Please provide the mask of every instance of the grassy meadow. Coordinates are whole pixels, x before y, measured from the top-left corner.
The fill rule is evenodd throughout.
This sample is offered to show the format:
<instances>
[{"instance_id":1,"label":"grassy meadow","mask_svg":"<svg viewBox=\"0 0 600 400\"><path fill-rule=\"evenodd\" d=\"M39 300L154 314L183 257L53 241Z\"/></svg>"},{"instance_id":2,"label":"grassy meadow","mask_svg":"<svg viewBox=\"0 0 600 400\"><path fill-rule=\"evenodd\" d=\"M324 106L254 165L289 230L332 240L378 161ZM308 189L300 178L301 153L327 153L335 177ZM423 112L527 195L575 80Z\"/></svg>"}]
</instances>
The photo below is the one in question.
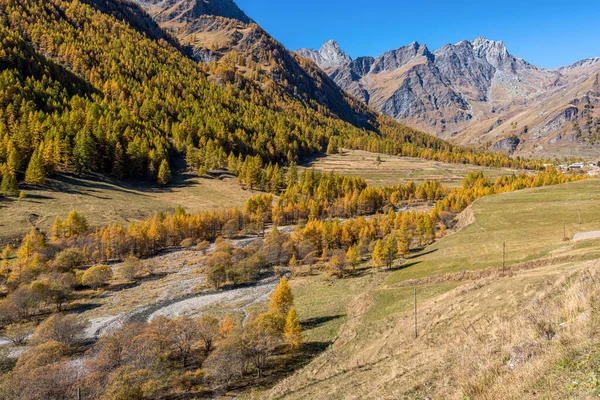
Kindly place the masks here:
<instances>
[{"instance_id":1,"label":"grassy meadow","mask_svg":"<svg viewBox=\"0 0 600 400\"><path fill-rule=\"evenodd\" d=\"M567 238L571 238L575 233L600 230L600 214L597 209L600 202L600 179L592 179L562 185L531 189L491 196L478 200L471 206L476 221L465 228L437 242L407 262L405 267L393 273L387 281L389 285L409 279L422 278L438 274L502 266L502 245L506 242L506 264L509 265L555 255L573 246L586 246L579 243L575 245L569 241L563 241L565 230ZM581 226L579 223L579 215L581 211Z\"/></svg>"},{"instance_id":2,"label":"grassy meadow","mask_svg":"<svg viewBox=\"0 0 600 400\"><path fill-rule=\"evenodd\" d=\"M408 157L401 157L356 150L350 150L344 149L343 154L325 155L308 160L300 165L304 167L328 172L333 171L340 174L351 176L360 176L366 180L368 184L376 186L396 185L402 182L410 181L421 182L427 180L438 180L447 186L452 187L460 186L464 177L471 171L481 171L492 179L502 175L511 174L513 170L503 169L496 169L463 164L452 164ZM378 156L382 162L376 161Z\"/></svg>"},{"instance_id":3,"label":"grassy meadow","mask_svg":"<svg viewBox=\"0 0 600 400\"><path fill-rule=\"evenodd\" d=\"M0 200L0 240L4 240L17 236L22 236L29 231L32 225L48 231L57 215L63 218L74 208L85 215L90 226L104 226L110 223L121 222L127 225L129 221L141 220L151 216L158 212L175 210L180 204L189 211L194 211L213 208L242 207L248 198L252 197L254 193L242 189L238 184L236 178L229 175L212 178L202 178L190 173L179 173L174 176L174 182L166 188L144 182L129 181L123 182L96 175L91 176L61 175L48 179L48 184L43 187L22 187L28 197L24 199L9 198Z\"/></svg>"}]
</instances>

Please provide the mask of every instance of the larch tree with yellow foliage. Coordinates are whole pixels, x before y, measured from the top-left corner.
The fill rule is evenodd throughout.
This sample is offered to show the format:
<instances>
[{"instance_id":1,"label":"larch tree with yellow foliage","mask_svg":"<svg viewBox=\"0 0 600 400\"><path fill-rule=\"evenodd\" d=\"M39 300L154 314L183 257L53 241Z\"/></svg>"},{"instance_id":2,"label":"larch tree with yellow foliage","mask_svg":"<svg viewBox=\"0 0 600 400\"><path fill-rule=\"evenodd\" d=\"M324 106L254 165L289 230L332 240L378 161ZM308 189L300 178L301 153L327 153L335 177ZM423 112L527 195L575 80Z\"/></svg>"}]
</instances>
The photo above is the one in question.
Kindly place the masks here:
<instances>
[{"instance_id":1,"label":"larch tree with yellow foliage","mask_svg":"<svg viewBox=\"0 0 600 400\"><path fill-rule=\"evenodd\" d=\"M284 331L285 338L288 346L291 351L297 351L301 347L303 339L302 337L300 320L296 312L294 307L291 307L287 315Z\"/></svg>"},{"instance_id":2,"label":"larch tree with yellow foliage","mask_svg":"<svg viewBox=\"0 0 600 400\"><path fill-rule=\"evenodd\" d=\"M276 312L284 316L288 314L290 310L293 305L293 295L290 287L287 278L283 277L276 288L271 299L269 310L271 312Z\"/></svg>"},{"instance_id":3,"label":"larch tree with yellow foliage","mask_svg":"<svg viewBox=\"0 0 600 400\"><path fill-rule=\"evenodd\" d=\"M380 268L384 266L385 264L385 255L383 250L383 246L381 240L377 240L375 244L373 252L371 257L373 262L373 266L376 268Z\"/></svg>"}]
</instances>

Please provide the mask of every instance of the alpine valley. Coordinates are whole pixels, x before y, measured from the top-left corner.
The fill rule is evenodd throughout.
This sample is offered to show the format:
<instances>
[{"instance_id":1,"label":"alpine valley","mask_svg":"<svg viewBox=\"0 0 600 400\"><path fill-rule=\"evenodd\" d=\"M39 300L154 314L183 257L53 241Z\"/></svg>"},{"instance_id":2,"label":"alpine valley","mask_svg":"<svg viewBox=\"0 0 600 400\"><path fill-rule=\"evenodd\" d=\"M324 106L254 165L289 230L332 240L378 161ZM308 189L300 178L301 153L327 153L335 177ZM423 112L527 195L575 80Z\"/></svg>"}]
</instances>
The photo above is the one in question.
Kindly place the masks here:
<instances>
[{"instance_id":1,"label":"alpine valley","mask_svg":"<svg viewBox=\"0 0 600 400\"><path fill-rule=\"evenodd\" d=\"M290 50L256 23L267 0L247 0L244 12L231 0L0 0L0 400L397 399L598 399L600 395L600 183L599 58L552 70L538 68L510 54L502 43L479 38L432 51L417 42L377 57L352 58L331 40L319 50ZM272 2L280 13L287 16L290 2ZM281 21L296 39L322 32L297 32ZM373 12L386 13L396 2L390 1ZM336 0L320 0L323 11Z\"/></svg>"}]
</instances>

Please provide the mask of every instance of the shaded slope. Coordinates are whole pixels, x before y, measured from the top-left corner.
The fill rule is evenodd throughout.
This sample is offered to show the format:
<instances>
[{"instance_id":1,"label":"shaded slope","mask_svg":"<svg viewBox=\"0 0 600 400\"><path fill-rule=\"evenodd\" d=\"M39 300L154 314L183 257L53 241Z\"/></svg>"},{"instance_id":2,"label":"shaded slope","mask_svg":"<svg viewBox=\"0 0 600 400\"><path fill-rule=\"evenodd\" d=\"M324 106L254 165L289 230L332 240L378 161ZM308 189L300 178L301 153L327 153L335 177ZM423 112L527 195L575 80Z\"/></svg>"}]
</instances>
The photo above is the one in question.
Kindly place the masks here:
<instances>
[{"instance_id":1,"label":"shaded slope","mask_svg":"<svg viewBox=\"0 0 600 400\"><path fill-rule=\"evenodd\" d=\"M193 13L169 14L168 19L163 16L171 10L172 2L147 2L138 0L161 26L177 37L182 45L186 46L194 59L200 62L223 62L229 68L241 73L248 78L262 83L271 82L289 95L299 99L316 110L334 115L360 127L375 128L376 114L341 90L323 71L288 50L257 25L244 18L227 17L226 13L213 12L210 8L202 8Z\"/></svg>"}]
</instances>

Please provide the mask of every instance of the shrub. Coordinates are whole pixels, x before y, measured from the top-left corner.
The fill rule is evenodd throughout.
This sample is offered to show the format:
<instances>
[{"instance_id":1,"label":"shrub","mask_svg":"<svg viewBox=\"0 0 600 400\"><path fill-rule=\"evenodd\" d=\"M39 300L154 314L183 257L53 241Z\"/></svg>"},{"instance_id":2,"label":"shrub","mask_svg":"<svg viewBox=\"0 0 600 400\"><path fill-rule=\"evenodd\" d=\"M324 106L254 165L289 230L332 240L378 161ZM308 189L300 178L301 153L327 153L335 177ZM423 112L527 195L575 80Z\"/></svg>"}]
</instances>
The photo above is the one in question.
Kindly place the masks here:
<instances>
[{"instance_id":1,"label":"shrub","mask_svg":"<svg viewBox=\"0 0 600 400\"><path fill-rule=\"evenodd\" d=\"M97 289L101 286L105 284L112 279L113 275L112 269L108 266L104 265L96 265L85 271L82 277L82 285L92 287L93 289Z\"/></svg>"},{"instance_id":2,"label":"shrub","mask_svg":"<svg viewBox=\"0 0 600 400\"><path fill-rule=\"evenodd\" d=\"M141 262L136 256L130 255L124 260L119 269L119 272L122 277L129 280L133 280L143 270L143 266Z\"/></svg>"},{"instance_id":3,"label":"shrub","mask_svg":"<svg viewBox=\"0 0 600 400\"><path fill-rule=\"evenodd\" d=\"M33 342L39 344L54 341L62 343L69 346L76 344L83 336L88 322L84 322L74 315L66 315L54 314L40 324L35 331Z\"/></svg>"},{"instance_id":4,"label":"shrub","mask_svg":"<svg viewBox=\"0 0 600 400\"><path fill-rule=\"evenodd\" d=\"M189 248L193 246L194 244L194 243L193 239L189 238L185 238L180 244L181 247L184 248Z\"/></svg>"},{"instance_id":5,"label":"shrub","mask_svg":"<svg viewBox=\"0 0 600 400\"><path fill-rule=\"evenodd\" d=\"M14 323L6 327L4 336L10 340L14 345L18 346L22 346L26 344L30 336L35 328L35 322L28 322L26 323Z\"/></svg>"},{"instance_id":6,"label":"shrub","mask_svg":"<svg viewBox=\"0 0 600 400\"><path fill-rule=\"evenodd\" d=\"M57 254L54 261L54 265L57 270L65 272L70 271L77 267L81 266L85 260L83 253L79 249L75 248L69 248L64 250Z\"/></svg>"}]
</instances>

